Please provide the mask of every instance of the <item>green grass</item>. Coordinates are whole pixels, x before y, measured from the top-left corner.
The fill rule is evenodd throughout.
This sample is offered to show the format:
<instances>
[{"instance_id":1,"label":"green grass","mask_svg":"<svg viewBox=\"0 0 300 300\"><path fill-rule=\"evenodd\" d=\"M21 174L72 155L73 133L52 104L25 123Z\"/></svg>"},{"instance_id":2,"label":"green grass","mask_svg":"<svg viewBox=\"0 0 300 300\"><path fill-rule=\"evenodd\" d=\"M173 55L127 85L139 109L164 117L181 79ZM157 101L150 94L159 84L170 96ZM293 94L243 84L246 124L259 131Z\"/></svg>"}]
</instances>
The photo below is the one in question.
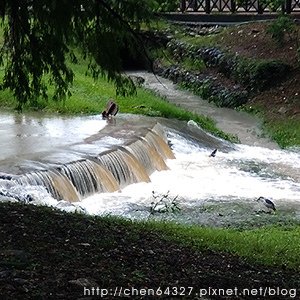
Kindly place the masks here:
<instances>
[{"instance_id":1,"label":"green grass","mask_svg":"<svg viewBox=\"0 0 300 300\"><path fill-rule=\"evenodd\" d=\"M221 35L218 34L206 35L190 36L186 35L185 30L184 32L183 26L173 23L168 22L164 19L157 19L150 24L150 28L153 30L162 31L166 31L171 33L175 39L180 40L183 42L185 42L195 46L214 46L220 42L221 40ZM145 29L149 29L146 25L141 28ZM222 32L227 32L228 30L223 28Z\"/></svg>"},{"instance_id":2,"label":"green grass","mask_svg":"<svg viewBox=\"0 0 300 300\"><path fill-rule=\"evenodd\" d=\"M184 57L182 61L182 66L184 69L194 71L199 72L203 71L206 67L204 61L200 59L193 59L188 57Z\"/></svg>"},{"instance_id":3,"label":"green grass","mask_svg":"<svg viewBox=\"0 0 300 300\"><path fill-rule=\"evenodd\" d=\"M256 115L264 121L263 125L263 129L267 136L269 136L272 140L276 141L281 148L286 148L296 146L300 146L300 122L299 118L288 118L282 119L276 118L268 119L264 111L259 105L245 105L239 109L254 115Z\"/></svg>"},{"instance_id":4,"label":"green grass","mask_svg":"<svg viewBox=\"0 0 300 300\"><path fill-rule=\"evenodd\" d=\"M142 30L147 30L152 29L150 30L165 31L172 31L177 29L179 27L174 24L173 24L162 18L157 18L153 20L152 21L150 24L142 24L141 27Z\"/></svg>"},{"instance_id":5,"label":"green grass","mask_svg":"<svg viewBox=\"0 0 300 300\"><path fill-rule=\"evenodd\" d=\"M300 268L300 256L299 258L300 246L299 242L300 236L300 226L282 227L270 226L249 230L225 229L201 227L197 226L189 226L170 223L165 223L153 222L151 223L144 223L145 227L152 230L156 230L160 231L161 235L168 239L185 245L194 247L201 250L209 249L215 251L219 251L234 254L259 263L270 265L285 266L293 268Z\"/></svg>"},{"instance_id":6,"label":"green grass","mask_svg":"<svg viewBox=\"0 0 300 300\"><path fill-rule=\"evenodd\" d=\"M75 278L78 283L83 281L76 278L86 279L87 284L95 282L107 286L171 286L179 280L182 286L214 286L214 288L223 288L226 283L239 287L268 282L273 286L279 286L284 282L289 288L300 286L297 274L300 270L299 259L299 242L300 232L299 227L264 228L240 231L236 230L204 228L193 226L176 225L172 223L140 222L127 220L110 216L100 217L66 213L52 208L16 203L4 203L0 201L0 233L3 237L0 251L2 260L1 264L8 275L0 285L1 294L6 299L24 299L24 289L19 288L11 289L16 283L16 278L25 279L19 282L27 288L26 295L28 299L47 298L51 295L64 299L77 299L82 296L82 285L71 283Z\"/></svg>"},{"instance_id":7,"label":"green grass","mask_svg":"<svg viewBox=\"0 0 300 300\"><path fill-rule=\"evenodd\" d=\"M189 57L183 57L178 60L174 59L171 54L170 51L162 51L164 50L157 52L159 58L160 57L159 59L162 65L168 67L168 66L177 65L186 70L200 72L206 69L205 63L200 59L193 59ZM159 53L161 53L161 55L158 54Z\"/></svg>"},{"instance_id":8,"label":"green grass","mask_svg":"<svg viewBox=\"0 0 300 300\"><path fill-rule=\"evenodd\" d=\"M271 137L274 140L281 146L279 147L285 148L295 146L300 146L300 120L298 119L285 119L283 120L277 120L267 121L264 123L264 127L266 131Z\"/></svg>"}]
</instances>

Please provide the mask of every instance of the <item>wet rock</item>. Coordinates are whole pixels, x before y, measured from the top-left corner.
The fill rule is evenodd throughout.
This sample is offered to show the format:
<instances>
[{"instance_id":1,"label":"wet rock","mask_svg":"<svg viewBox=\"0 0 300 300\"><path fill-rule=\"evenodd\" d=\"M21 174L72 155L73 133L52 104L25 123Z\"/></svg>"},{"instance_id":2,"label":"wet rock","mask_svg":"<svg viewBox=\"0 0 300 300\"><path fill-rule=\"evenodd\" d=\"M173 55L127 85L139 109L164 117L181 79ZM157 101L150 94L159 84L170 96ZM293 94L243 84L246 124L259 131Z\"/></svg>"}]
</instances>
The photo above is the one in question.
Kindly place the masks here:
<instances>
[{"instance_id":1,"label":"wet rock","mask_svg":"<svg viewBox=\"0 0 300 300\"><path fill-rule=\"evenodd\" d=\"M11 180L14 178L14 175L9 174L2 172L0 172L0 179Z\"/></svg>"},{"instance_id":2,"label":"wet rock","mask_svg":"<svg viewBox=\"0 0 300 300\"><path fill-rule=\"evenodd\" d=\"M268 61L255 63L246 60L242 60L236 55L230 55L218 48L214 47L198 47L173 39L167 43L167 47L170 51L175 59L179 61L185 58L190 58L194 60L202 60L207 68L215 68L219 72L239 83L245 87L249 91L261 90L270 87L279 82L288 74L290 68L287 64L275 61Z\"/></svg>"},{"instance_id":3,"label":"wet rock","mask_svg":"<svg viewBox=\"0 0 300 300\"><path fill-rule=\"evenodd\" d=\"M246 103L248 99L248 92L240 87L240 85L235 85L235 87L231 90L223 86L218 82L216 78L211 76L205 75L201 73L194 73L180 69L180 67L174 65L164 68L161 65L157 70L157 74L163 77L170 79L174 84L180 83L185 87L195 92L204 98L215 103L219 106L228 107L237 107L241 105Z\"/></svg>"},{"instance_id":4,"label":"wet rock","mask_svg":"<svg viewBox=\"0 0 300 300\"><path fill-rule=\"evenodd\" d=\"M6 199L10 201L16 201L25 203L29 203L33 201L34 201L34 197L32 195L25 193L18 193L17 191L11 190L11 191L6 189L2 189L1 191L0 189L0 195L3 200L3 197L6 201Z\"/></svg>"}]
</instances>

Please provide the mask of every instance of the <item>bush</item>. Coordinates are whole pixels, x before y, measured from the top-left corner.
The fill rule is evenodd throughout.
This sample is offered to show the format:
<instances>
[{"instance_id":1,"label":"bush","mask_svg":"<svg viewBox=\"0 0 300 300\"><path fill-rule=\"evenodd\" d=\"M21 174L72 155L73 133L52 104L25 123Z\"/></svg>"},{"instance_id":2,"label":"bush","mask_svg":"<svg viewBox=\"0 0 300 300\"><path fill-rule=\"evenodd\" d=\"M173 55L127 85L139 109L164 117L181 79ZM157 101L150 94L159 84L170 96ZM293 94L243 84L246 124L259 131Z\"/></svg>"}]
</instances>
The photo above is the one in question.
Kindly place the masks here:
<instances>
[{"instance_id":1,"label":"bush","mask_svg":"<svg viewBox=\"0 0 300 300\"><path fill-rule=\"evenodd\" d=\"M189 90L207 100L210 102L214 102L217 106L222 107L235 108L240 106L246 103L248 99L248 92L241 90L230 90L221 86L216 84L212 79L206 78L208 79L196 80L184 80L181 84L182 87Z\"/></svg>"},{"instance_id":2,"label":"bush","mask_svg":"<svg viewBox=\"0 0 300 300\"><path fill-rule=\"evenodd\" d=\"M286 33L292 33L295 29L295 25L291 18L290 17L285 15L281 15L274 21L269 25L267 29L267 33L269 33L279 46L283 45L285 41L285 37Z\"/></svg>"},{"instance_id":3,"label":"bush","mask_svg":"<svg viewBox=\"0 0 300 300\"><path fill-rule=\"evenodd\" d=\"M262 90L268 88L272 86L283 78L287 75L291 67L283 62L273 60L267 61L264 60L260 61L251 60L247 59L244 59L239 61L235 69L234 74L235 79L250 90Z\"/></svg>"}]
</instances>

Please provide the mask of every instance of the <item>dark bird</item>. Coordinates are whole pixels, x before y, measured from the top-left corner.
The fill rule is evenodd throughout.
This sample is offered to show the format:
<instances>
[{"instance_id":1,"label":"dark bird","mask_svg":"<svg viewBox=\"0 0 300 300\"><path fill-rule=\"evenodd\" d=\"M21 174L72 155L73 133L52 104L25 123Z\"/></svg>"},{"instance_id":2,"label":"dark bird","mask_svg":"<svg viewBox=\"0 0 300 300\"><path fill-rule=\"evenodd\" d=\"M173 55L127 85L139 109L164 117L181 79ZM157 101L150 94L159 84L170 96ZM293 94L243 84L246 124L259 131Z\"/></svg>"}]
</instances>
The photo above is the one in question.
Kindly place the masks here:
<instances>
[{"instance_id":1,"label":"dark bird","mask_svg":"<svg viewBox=\"0 0 300 300\"><path fill-rule=\"evenodd\" d=\"M118 105L113 101L110 99L108 103L107 102L106 111L105 109L102 113L102 118L104 119L112 117L110 116L114 116L118 113L119 109Z\"/></svg>"},{"instance_id":2,"label":"dark bird","mask_svg":"<svg viewBox=\"0 0 300 300\"><path fill-rule=\"evenodd\" d=\"M256 200L262 202L266 207L273 210L273 211L277 211L276 210L275 204L272 201L268 199L263 197L260 197Z\"/></svg>"},{"instance_id":3,"label":"dark bird","mask_svg":"<svg viewBox=\"0 0 300 300\"><path fill-rule=\"evenodd\" d=\"M208 156L211 157L215 157L216 155L217 149L213 150L213 152Z\"/></svg>"}]
</instances>

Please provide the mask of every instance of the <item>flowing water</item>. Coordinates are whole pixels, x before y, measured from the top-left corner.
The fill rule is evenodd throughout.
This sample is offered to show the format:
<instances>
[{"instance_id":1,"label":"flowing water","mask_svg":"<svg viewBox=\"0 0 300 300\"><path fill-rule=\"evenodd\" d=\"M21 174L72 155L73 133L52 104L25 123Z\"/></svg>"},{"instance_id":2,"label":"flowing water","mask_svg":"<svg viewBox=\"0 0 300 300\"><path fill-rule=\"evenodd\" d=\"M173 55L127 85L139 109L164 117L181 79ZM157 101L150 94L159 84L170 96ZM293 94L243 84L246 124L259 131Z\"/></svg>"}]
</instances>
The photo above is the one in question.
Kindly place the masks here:
<instances>
[{"instance_id":1,"label":"flowing water","mask_svg":"<svg viewBox=\"0 0 300 300\"><path fill-rule=\"evenodd\" d=\"M89 213L96 214L115 214L135 218L171 219L183 222L222 226L233 224L240 225L246 222L259 222L268 220L279 221L286 217L298 220L300 212L300 153L243 145L231 145L219 140L209 137L209 141L201 142L202 132L191 121L182 132L167 127L168 139L176 159L168 160L167 164L169 169L161 172L155 171L150 177L151 183L136 183L112 194L105 193L91 196L83 200L79 205ZM259 196L269 197L276 204L277 213L273 215L265 214L269 212L263 204L256 201ZM218 148L216 156L210 158L210 154L214 147ZM195 129L199 130L201 134L195 134Z\"/></svg>"},{"instance_id":2,"label":"flowing water","mask_svg":"<svg viewBox=\"0 0 300 300\"><path fill-rule=\"evenodd\" d=\"M245 144L232 144L207 134L192 121L186 122L120 114L112 121L107 123L98 116L68 118L50 116L9 114L1 113L0 118L0 147L0 199L4 201L18 201L29 203L51 205L67 211L82 211L89 214L104 215L108 214L119 215L135 219L168 219L183 222L217 226L252 224L256 225L272 222L300 221L300 152L279 149L270 142L267 147L260 147L261 140L254 134L247 141L255 139L255 145ZM276 214L269 214L267 208L255 199L262 196L272 199L277 208ZM223 122L231 123L231 117L225 114ZM214 149L218 149L214 158L209 155ZM233 122L233 128L244 127Z\"/></svg>"},{"instance_id":3,"label":"flowing water","mask_svg":"<svg viewBox=\"0 0 300 300\"><path fill-rule=\"evenodd\" d=\"M236 135L243 144L259 146L271 148L278 148L278 145L266 137L264 137L261 128L261 121L257 118L244 112L226 108L217 107L214 104L204 100L188 91L179 89L177 85L174 84L169 80L144 71L137 72L132 72L128 74L130 75L145 78L144 87L156 92L160 95L166 98L166 100L179 106L198 114L202 114L211 117L216 123L217 127L228 133Z\"/></svg>"}]
</instances>

